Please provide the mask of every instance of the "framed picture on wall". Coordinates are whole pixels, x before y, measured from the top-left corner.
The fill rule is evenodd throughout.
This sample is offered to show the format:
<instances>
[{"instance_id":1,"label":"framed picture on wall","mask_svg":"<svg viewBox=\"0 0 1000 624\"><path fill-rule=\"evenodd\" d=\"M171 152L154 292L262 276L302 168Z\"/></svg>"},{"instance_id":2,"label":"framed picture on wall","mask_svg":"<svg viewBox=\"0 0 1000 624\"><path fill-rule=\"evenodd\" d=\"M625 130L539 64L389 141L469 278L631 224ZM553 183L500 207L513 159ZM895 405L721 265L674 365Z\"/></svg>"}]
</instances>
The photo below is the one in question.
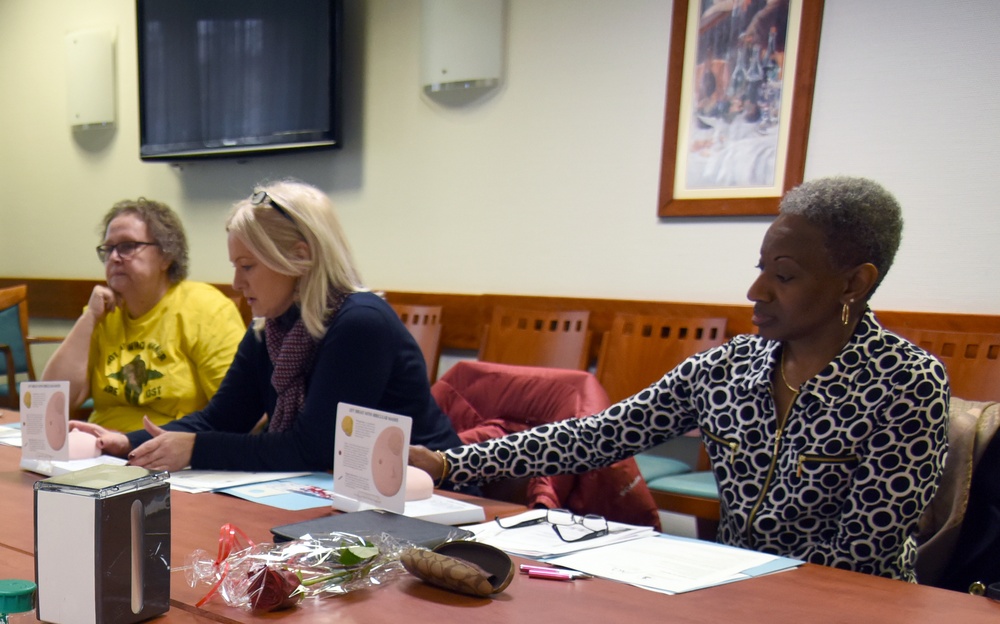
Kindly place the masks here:
<instances>
[{"instance_id":1,"label":"framed picture on wall","mask_svg":"<svg viewBox=\"0 0 1000 624\"><path fill-rule=\"evenodd\" d=\"M661 218L712 215L775 215L783 192L802 182L824 0L675 0L672 19L658 213Z\"/></svg>"}]
</instances>

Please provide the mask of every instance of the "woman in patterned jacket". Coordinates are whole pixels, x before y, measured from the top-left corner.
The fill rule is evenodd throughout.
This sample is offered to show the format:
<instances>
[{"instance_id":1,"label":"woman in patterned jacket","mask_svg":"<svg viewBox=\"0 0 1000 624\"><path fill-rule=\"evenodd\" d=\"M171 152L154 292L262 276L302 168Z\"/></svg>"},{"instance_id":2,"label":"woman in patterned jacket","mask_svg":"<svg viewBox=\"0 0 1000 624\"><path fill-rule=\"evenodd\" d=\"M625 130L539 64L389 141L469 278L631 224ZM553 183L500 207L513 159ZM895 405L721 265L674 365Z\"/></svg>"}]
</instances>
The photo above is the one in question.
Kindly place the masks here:
<instances>
[{"instance_id":1,"label":"woman in patterned jacket","mask_svg":"<svg viewBox=\"0 0 1000 624\"><path fill-rule=\"evenodd\" d=\"M892 195L869 179L838 177L810 181L788 192L760 247L759 274L747 292L758 334L737 336L723 345L687 359L648 388L591 417L567 420L485 442L436 453L414 446L410 462L454 483L587 471L638 453L697 427L709 453L722 500L718 540L726 544L887 577L915 581L915 534L918 518L935 491L946 453L949 389L945 369L937 359L879 325L867 302L891 266L902 233L900 207Z\"/></svg>"}]
</instances>

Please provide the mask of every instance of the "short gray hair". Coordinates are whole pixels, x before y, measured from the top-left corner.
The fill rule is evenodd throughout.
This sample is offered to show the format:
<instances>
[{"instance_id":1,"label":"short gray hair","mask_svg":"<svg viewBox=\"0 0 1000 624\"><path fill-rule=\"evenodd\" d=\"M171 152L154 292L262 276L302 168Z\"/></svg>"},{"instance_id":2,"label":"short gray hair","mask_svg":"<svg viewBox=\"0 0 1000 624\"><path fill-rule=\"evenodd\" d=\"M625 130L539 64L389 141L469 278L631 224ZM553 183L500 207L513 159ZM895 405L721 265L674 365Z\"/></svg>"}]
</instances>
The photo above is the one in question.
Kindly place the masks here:
<instances>
[{"instance_id":1,"label":"short gray hair","mask_svg":"<svg viewBox=\"0 0 1000 624\"><path fill-rule=\"evenodd\" d=\"M869 294L873 293L889 271L901 241L903 224L900 205L893 195L878 183L866 178L838 176L817 179L802 184L786 193L780 204L779 214L800 216L823 233L830 262L839 269L846 269L866 263L872 263L878 270L878 277Z\"/></svg>"},{"instance_id":2,"label":"short gray hair","mask_svg":"<svg viewBox=\"0 0 1000 624\"><path fill-rule=\"evenodd\" d=\"M187 278L189 267L189 251L184 228L178 216L164 203L140 197L135 200L123 200L116 203L105 215L101 222L99 236L104 237L112 220L123 214L134 214L145 223L150 235L168 261L167 277L171 284L176 284Z\"/></svg>"}]
</instances>

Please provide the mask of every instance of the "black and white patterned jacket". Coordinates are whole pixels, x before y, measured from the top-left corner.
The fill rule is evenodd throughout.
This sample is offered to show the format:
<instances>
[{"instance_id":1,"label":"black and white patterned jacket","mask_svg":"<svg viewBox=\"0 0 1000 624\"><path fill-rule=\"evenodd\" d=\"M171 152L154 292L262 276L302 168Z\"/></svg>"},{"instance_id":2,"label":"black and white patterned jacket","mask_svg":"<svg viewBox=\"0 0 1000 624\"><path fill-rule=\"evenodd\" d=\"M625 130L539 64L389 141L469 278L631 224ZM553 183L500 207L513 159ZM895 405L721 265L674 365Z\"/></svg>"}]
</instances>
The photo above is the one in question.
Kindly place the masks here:
<instances>
[{"instance_id":1,"label":"black and white patterned jacket","mask_svg":"<svg viewBox=\"0 0 1000 624\"><path fill-rule=\"evenodd\" d=\"M821 373L804 384L791 409L784 430L779 432L770 383L780 352L780 343L751 335L740 335L721 346L691 357L648 388L592 417L567 420L447 452L452 467L450 480L457 483L524 476L582 472L618 461L696 427L700 428L719 487L722 506L719 539L722 543L888 577L914 581L915 545L913 538L919 517L935 492L947 449L948 382L944 366L929 354L880 326L870 310L866 311L848 345Z\"/></svg>"}]
</instances>

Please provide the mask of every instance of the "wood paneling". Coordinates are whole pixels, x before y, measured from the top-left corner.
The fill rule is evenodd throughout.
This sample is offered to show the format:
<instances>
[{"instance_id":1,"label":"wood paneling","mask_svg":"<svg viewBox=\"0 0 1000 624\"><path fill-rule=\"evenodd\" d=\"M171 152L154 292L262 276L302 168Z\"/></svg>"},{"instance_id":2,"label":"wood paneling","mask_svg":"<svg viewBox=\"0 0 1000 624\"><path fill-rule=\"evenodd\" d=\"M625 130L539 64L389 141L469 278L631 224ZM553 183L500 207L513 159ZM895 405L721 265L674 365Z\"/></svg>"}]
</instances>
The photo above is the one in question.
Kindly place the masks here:
<instances>
[{"instance_id":1,"label":"wood paneling","mask_svg":"<svg viewBox=\"0 0 1000 624\"><path fill-rule=\"evenodd\" d=\"M469 294L387 291L385 295L389 303L442 306L443 325L441 343L443 349L478 350L484 326L488 323L494 306L547 309L587 310L591 312L590 327L594 337L591 348L592 359L596 361L601 336L609 329L615 312L671 316L726 317L727 336L754 332L749 304L742 305L640 300L491 294ZM35 278L0 278L0 287L24 283L28 285L30 314L35 318L72 320L77 318L88 299L93 286L104 282L94 280ZM1000 315L894 311L877 311L878 318L890 329L915 328L937 330L1000 333ZM230 284L214 284L230 297L235 294Z\"/></svg>"},{"instance_id":2,"label":"wood paneling","mask_svg":"<svg viewBox=\"0 0 1000 624\"><path fill-rule=\"evenodd\" d=\"M102 280L32 278L0 278L0 288L21 284L28 285L29 312L32 318L74 320L78 318L89 300L92 291L95 285L104 284ZM212 284L235 301L245 320L249 320L250 316L249 308L238 292L234 290L230 284Z\"/></svg>"}]
</instances>

